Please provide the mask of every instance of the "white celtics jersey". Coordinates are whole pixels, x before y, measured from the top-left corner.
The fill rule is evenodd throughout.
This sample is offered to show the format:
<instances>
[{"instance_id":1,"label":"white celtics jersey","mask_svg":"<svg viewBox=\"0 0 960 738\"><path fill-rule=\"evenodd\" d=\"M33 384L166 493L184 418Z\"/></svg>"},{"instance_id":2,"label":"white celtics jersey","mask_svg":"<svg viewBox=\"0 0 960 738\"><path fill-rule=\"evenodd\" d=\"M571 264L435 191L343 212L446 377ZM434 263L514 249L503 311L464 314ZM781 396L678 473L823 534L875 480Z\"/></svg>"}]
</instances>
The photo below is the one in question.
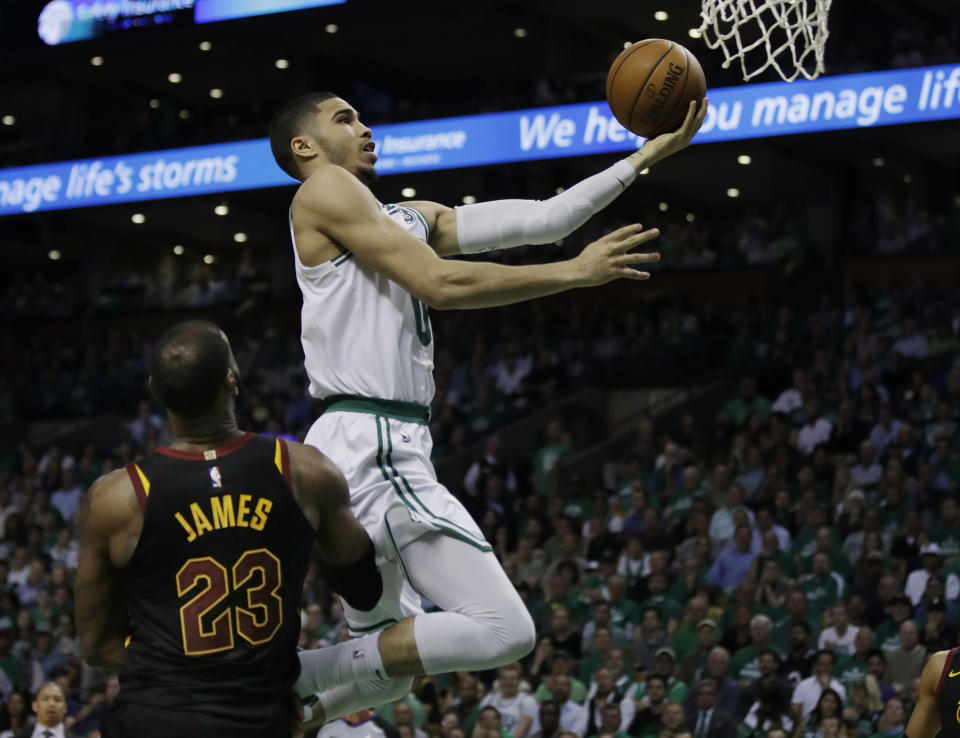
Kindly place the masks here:
<instances>
[{"instance_id":1,"label":"white celtics jersey","mask_svg":"<svg viewBox=\"0 0 960 738\"><path fill-rule=\"evenodd\" d=\"M311 267L301 263L294 244L296 276L303 296L301 335L310 394L318 399L336 395L352 395L430 405L434 392L432 331L426 306L389 278L359 263L351 253L346 252L327 262ZM422 214L414 208L380 204L380 209L415 237L426 242L428 238L428 226Z\"/></svg>"}]
</instances>

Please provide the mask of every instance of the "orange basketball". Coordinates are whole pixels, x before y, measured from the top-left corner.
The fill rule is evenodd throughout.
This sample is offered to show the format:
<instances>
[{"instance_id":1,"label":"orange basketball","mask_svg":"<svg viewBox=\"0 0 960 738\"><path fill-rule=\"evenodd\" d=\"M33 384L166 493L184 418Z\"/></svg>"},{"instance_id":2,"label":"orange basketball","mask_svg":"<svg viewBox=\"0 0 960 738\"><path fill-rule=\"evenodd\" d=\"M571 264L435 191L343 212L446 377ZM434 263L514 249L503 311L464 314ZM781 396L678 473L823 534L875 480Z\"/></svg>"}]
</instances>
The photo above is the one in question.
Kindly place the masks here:
<instances>
[{"instance_id":1,"label":"orange basketball","mask_svg":"<svg viewBox=\"0 0 960 738\"><path fill-rule=\"evenodd\" d=\"M613 63L608 73L606 85L607 100L615 117L625 128L645 138L676 130L683 122L691 100L702 100L706 90L705 76L697 59L682 45L664 39L647 39L633 44L624 50Z\"/></svg>"}]
</instances>

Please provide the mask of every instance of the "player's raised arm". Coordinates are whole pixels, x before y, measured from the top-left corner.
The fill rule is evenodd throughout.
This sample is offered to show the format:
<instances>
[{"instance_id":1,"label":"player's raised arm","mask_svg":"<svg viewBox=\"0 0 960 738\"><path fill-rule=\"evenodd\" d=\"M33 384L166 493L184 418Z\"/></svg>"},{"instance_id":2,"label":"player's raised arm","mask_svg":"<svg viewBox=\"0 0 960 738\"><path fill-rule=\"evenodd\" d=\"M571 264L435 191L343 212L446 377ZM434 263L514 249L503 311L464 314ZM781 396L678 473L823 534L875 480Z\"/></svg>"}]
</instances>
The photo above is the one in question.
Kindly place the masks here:
<instances>
[{"instance_id":1,"label":"player's raised arm","mask_svg":"<svg viewBox=\"0 0 960 738\"><path fill-rule=\"evenodd\" d=\"M85 660L91 665L120 670L126 662L125 638L128 626L128 611L119 578L119 566L128 561L135 547L142 519L132 484L125 469L119 469L97 480L86 494L80 518L80 552L74 587L76 625Z\"/></svg>"},{"instance_id":2,"label":"player's raised arm","mask_svg":"<svg viewBox=\"0 0 960 738\"><path fill-rule=\"evenodd\" d=\"M374 607L382 594L382 579L376 565L373 542L352 513L349 504L349 491L342 473L328 458L315 448L294 442L288 442L294 490L306 517L316 529L316 541L335 589L352 607L366 612Z\"/></svg>"},{"instance_id":3,"label":"player's raised arm","mask_svg":"<svg viewBox=\"0 0 960 738\"><path fill-rule=\"evenodd\" d=\"M600 285L618 278L648 279L649 273L635 270L633 265L658 261L657 253L629 253L633 249L658 236L658 230L642 231L638 224L622 228L590 244L574 259L542 265L515 266L441 259L433 249L411 235L381 212L370 191L342 167L325 166L315 172L298 191L293 207L294 221L300 228L312 228L352 252L359 261L392 279L413 295L434 308L443 309L481 308L510 304L581 287Z\"/></svg>"},{"instance_id":4,"label":"player's raised arm","mask_svg":"<svg viewBox=\"0 0 960 738\"><path fill-rule=\"evenodd\" d=\"M905 732L906 738L933 738L940 732L941 722L937 704L937 691L945 665L948 651L943 651L932 654L922 672L917 703L913 711Z\"/></svg>"},{"instance_id":5,"label":"player's raised arm","mask_svg":"<svg viewBox=\"0 0 960 738\"><path fill-rule=\"evenodd\" d=\"M441 255L484 252L531 244L550 244L568 236L595 214L606 207L632 183L639 172L688 146L705 119L708 104L705 98L699 103L691 101L684 121L678 129L647 140L639 150L605 170L576 184L557 195L546 200L505 199L450 208L430 202L418 201L404 203L418 209L430 224L430 245Z\"/></svg>"}]
</instances>

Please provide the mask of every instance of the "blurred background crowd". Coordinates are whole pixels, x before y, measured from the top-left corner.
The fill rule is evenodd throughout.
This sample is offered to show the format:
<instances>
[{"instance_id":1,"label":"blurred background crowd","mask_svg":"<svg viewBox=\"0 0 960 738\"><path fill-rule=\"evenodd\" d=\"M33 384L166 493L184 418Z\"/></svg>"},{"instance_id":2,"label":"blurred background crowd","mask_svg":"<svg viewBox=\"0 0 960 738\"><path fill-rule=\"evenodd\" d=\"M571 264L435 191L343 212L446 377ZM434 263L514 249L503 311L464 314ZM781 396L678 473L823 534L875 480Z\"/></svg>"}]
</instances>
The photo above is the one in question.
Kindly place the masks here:
<instances>
[{"instance_id":1,"label":"blurred background crowd","mask_svg":"<svg viewBox=\"0 0 960 738\"><path fill-rule=\"evenodd\" d=\"M696 146L655 169L580 231L559 244L492 255L506 264L571 258L590 239L637 220L661 230L654 279L491 310L433 313L437 386L431 421L437 475L474 515L534 617L539 642L527 659L495 671L420 679L409 697L323 728L327 738L901 738L928 653L957 646L960 597L960 208L955 121ZM307 394L286 218L291 189L278 189L5 217L0 278L0 738L32 734L35 693L50 680L62 687L71 732L93 738L119 688L117 676L83 665L72 616L78 511L93 480L171 441L161 409L145 390L153 340L178 320L201 317L219 322L231 339L241 372L240 427L300 441L323 407ZM494 2L400 13L361 1L316 14L157 32L134 39L39 50L13 37L17 18L35 15L32 1L10 0L0 38L17 51L4 60L0 99L22 102L0 129L5 166L261 137L274 105L309 89L343 92L369 125L600 99L606 65L629 40L655 35L686 40L700 3L671 3L663 26L621 2ZM833 3L828 75L960 62L960 25L950 2ZM408 188L445 204L508 197L546 197L611 162L605 155L384 178L375 192L386 202ZM314 648L346 638L346 623L321 566L307 575L300 646ZM712 88L743 82L717 56L691 40ZM474 33L436 34L446 21ZM180 49L160 35L182 33Z\"/></svg>"}]
</instances>

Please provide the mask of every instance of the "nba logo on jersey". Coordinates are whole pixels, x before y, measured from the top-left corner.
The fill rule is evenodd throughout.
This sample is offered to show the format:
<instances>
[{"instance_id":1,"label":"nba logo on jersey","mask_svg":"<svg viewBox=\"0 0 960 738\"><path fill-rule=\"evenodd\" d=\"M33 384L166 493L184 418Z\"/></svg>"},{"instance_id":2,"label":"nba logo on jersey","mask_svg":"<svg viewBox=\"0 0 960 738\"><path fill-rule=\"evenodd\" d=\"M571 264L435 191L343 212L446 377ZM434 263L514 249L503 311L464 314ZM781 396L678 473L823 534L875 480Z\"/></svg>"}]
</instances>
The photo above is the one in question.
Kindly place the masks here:
<instances>
[{"instance_id":1,"label":"nba logo on jersey","mask_svg":"<svg viewBox=\"0 0 960 738\"><path fill-rule=\"evenodd\" d=\"M214 488L222 488L222 480L221 473L218 466L212 466L209 470L210 477L211 479L211 483Z\"/></svg>"}]
</instances>

